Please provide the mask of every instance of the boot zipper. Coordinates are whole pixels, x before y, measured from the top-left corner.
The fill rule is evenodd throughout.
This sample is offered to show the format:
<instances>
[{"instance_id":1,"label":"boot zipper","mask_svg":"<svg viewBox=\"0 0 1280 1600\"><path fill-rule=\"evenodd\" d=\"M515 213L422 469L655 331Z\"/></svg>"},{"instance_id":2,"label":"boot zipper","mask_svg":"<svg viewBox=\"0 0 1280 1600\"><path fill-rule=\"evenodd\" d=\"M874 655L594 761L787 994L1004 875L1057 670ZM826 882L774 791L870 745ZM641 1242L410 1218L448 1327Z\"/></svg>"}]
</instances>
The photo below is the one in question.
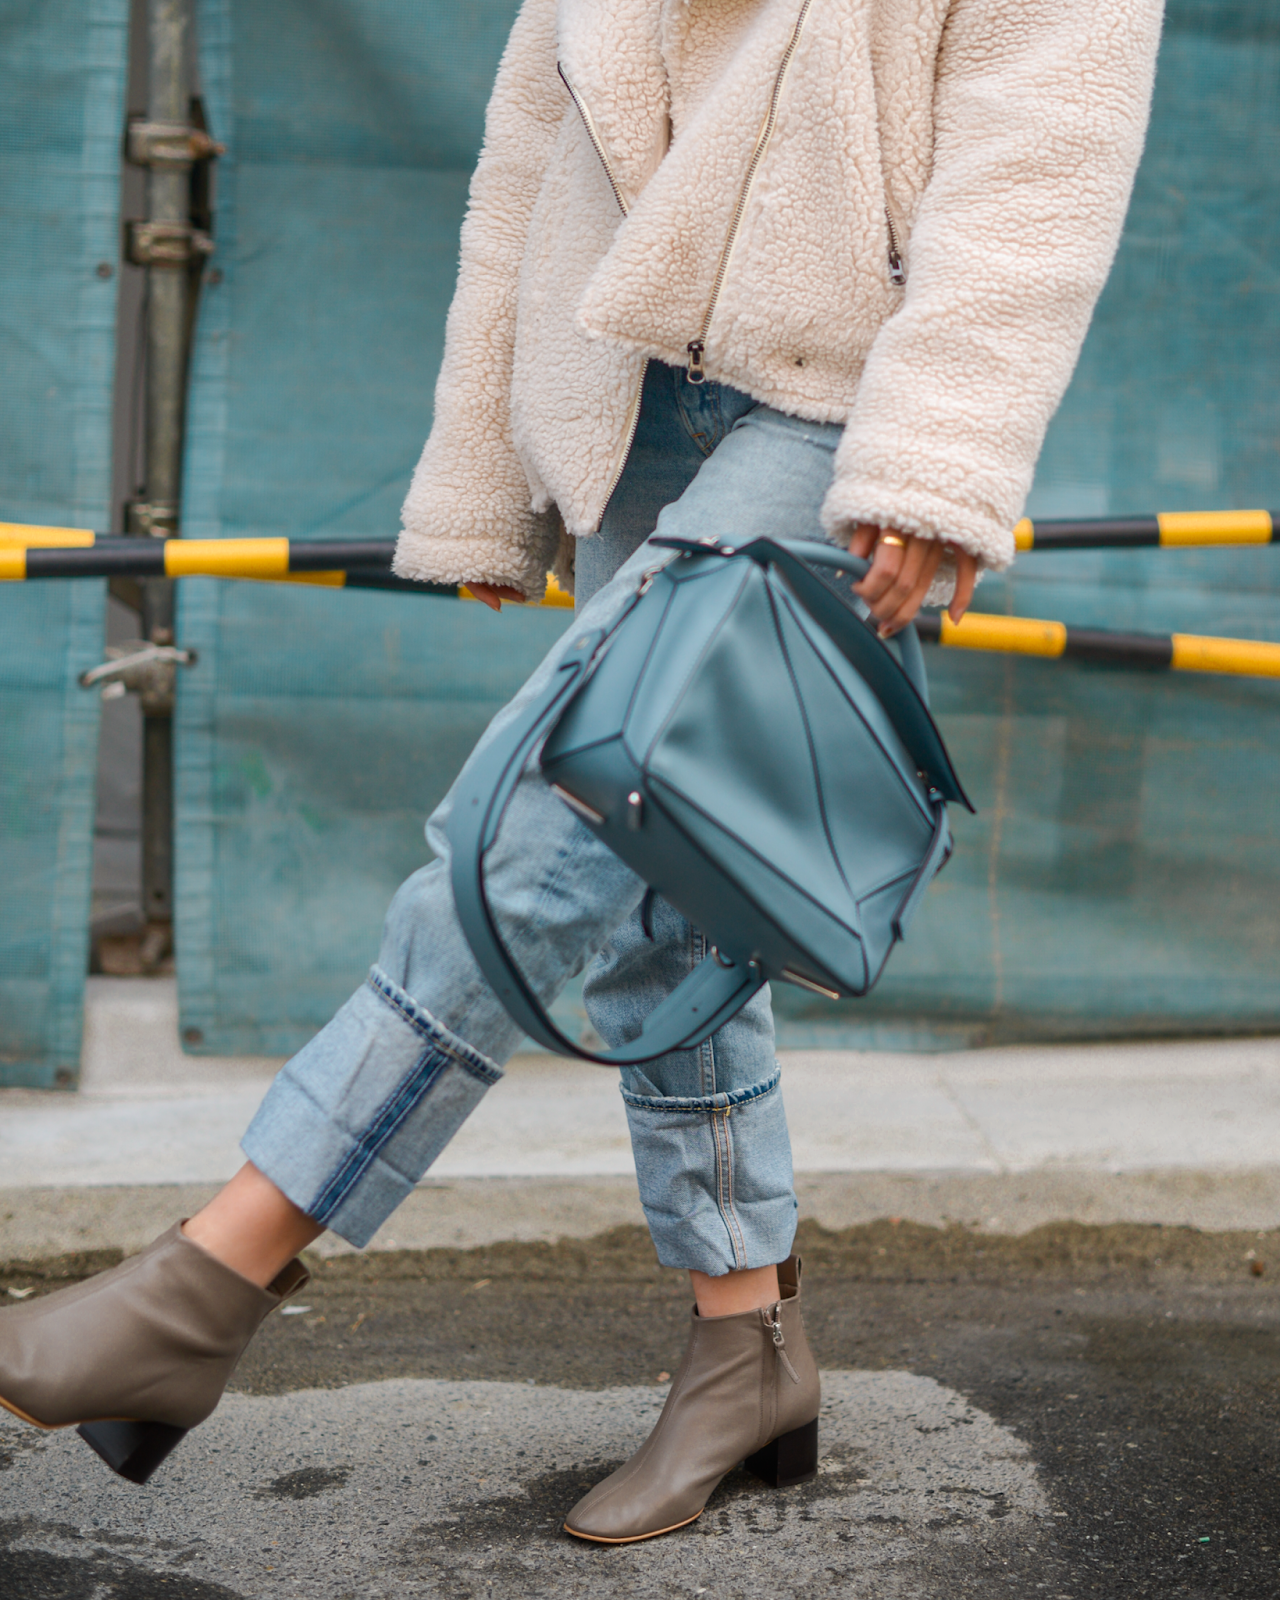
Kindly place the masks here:
<instances>
[{"instance_id":1,"label":"boot zipper","mask_svg":"<svg viewBox=\"0 0 1280 1600\"><path fill-rule=\"evenodd\" d=\"M625 218L629 213L629 208L588 108L569 80L561 64L557 61L557 70L582 120L586 132L604 171L620 210Z\"/></svg>"},{"instance_id":2,"label":"boot zipper","mask_svg":"<svg viewBox=\"0 0 1280 1600\"><path fill-rule=\"evenodd\" d=\"M800 1382L799 1376L795 1370L786 1352L784 1338L780 1318L781 1302L770 1308L762 1308L762 1315L766 1327L771 1334L777 1357L791 1379L795 1384Z\"/></svg>"},{"instance_id":3,"label":"boot zipper","mask_svg":"<svg viewBox=\"0 0 1280 1600\"><path fill-rule=\"evenodd\" d=\"M704 354L709 328L719 299L755 178L773 133L784 82L813 0L803 0L799 14L776 74L767 112L755 145L730 223L729 229L713 283L710 299L697 336L687 346L688 359L687 380L698 385L705 381Z\"/></svg>"},{"instance_id":4,"label":"boot zipper","mask_svg":"<svg viewBox=\"0 0 1280 1600\"><path fill-rule=\"evenodd\" d=\"M900 249L898 231L890 208L887 203L884 208L888 232L888 258L890 279L895 286L902 287L906 284L906 273Z\"/></svg>"}]
</instances>

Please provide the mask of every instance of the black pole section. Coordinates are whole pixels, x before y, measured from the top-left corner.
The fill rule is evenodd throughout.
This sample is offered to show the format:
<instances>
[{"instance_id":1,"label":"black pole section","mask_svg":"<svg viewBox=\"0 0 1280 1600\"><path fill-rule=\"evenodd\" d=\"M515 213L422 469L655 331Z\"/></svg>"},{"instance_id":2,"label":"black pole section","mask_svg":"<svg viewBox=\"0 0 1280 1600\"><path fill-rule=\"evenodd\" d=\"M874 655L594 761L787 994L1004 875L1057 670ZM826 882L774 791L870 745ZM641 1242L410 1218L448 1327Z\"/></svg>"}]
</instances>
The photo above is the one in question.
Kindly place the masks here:
<instances>
[{"instance_id":1,"label":"black pole section","mask_svg":"<svg viewBox=\"0 0 1280 1600\"><path fill-rule=\"evenodd\" d=\"M1160 524L1154 515L1127 519L1034 521L1034 550L1066 549L1153 547L1161 544Z\"/></svg>"},{"instance_id":2,"label":"black pole section","mask_svg":"<svg viewBox=\"0 0 1280 1600\"><path fill-rule=\"evenodd\" d=\"M1068 627L1064 658L1131 668L1169 669L1173 661L1173 642L1171 637L1073 628Z\"/></svg>"},{"instance_id":3,"label":"black pole section","mask_svg":"<svg viewBox=\"0 0 1280 1600\"><path fill-rule=\"evenodd\" d=\"M340 541L290 540L289 559L289 571L294 572L340 570L354 567L367 568L390 567L395 551L395 540Z\"/></svg>"},{"instance_id":4,"label":"black pole section","mask_svg":"<svg viewBox=\"0 0 1280 1600\"><path fill-rule=\"evenodd\" d=\"M453 598L458 598L458 586L429 583L402 578L387 572L374 569L348 569L344 587L350 589L372 589L430 595Z\"/></svg>"},{"instance_id":5,"label":"black pole section","mask_svg":"<svg viewBox=\"0 0 1280 1600\"><path fill-rule=\"evenodd\" d=\"M140 578L155 577L163 578L165 574L164 541L130 536L97 541L93 546L67 548L49 547L29 547L26 551L26 578L106 577L127 576ZM149 642L172 643L172 637Z\"/></svg>"},{"instance_id":6,"label":"black pole section","mask_svg":"<svg viewBox=\"0 0 1280 1600\"><path fill-rule=\"evenodd\" d=\"M941 632L941 616L939 612L923 611L918 612L914 620L914 626L921 642L936 643L940 640Z\"/></svg>"}]
</instances>

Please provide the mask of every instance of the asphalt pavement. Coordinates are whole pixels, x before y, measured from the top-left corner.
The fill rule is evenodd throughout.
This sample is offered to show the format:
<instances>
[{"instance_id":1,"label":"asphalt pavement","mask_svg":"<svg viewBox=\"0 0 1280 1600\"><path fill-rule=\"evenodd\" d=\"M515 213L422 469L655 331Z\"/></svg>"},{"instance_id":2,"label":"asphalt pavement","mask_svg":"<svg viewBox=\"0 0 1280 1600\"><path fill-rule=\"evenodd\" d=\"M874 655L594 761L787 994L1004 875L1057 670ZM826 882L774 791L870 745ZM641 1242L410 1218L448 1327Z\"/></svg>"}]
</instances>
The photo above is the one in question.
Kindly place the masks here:
<instances>
[{"instance_id":1,"label":"asphalt pavement","mask_svg":"<svg viewBox=\"0 0 1280 1600\"><path fill-rule=\"evenodd\" d=\"M570 1540L561 1521L583 1490L632 1452L652 1423L683 1347L689 1294L680 1274L658 1268L640 1218L616 1087L609 1074L544 1057L524 1058L365 1254L327 1238L314 1251L312 1284L255 1339L222 1406L142 1489L115 1479L73 1433L41 1434L0 1412L0 1600L228 1600L672 1596L743 1600L857 1596L861 1600L1277 1600L1280 1578L1280 1044L1249 1040L967 1052L941 1058L797 1052L782 1061L797 1158L807 1326L824 1376L821 1474L815 1483L778 1494L735 1470L690 1529L617 1551ZM178 1050L172 985L95 983L80 1096L0 1091L0 1305L80 1280L202 1203L237 1160L234 1137L268 1081L273 1063L189 1059Z\"/></svg>"},{"instance_id":2,"label":"asphalt pavement","mask_svg":"<svg viewBox=\"0 0 1280 1600\"><path fill-rule=\"evenodd\" d=\"M0 1587L7 1600L267 1600L304 1593L325 1600L413 1595L502 1600L539 1596L880 1597L892 1600L1274 1597L1280 1589L1280 1232L1211 1234L1188 1228L1054 1224L1017 1237L887 1220L838 1233L802 1224L807 1325L824 1376L823 1469L815 1484L778 1493L735 1471L690 1529L621 1551L582 1545L561 1532L563 1515L585 1488L634 1450L655 1417L682 1345L688 1295L677 1275L657 1268L644 1231L627 1226L593 1240L321 1259L294 1315L273 1317L251 1349L223 1406L143 1489L116 1480L72 1434L41 1435L7 1417L0 1425ZM42 1291L103 1264L106 1255L9 1268L0 1288Z\"/></svg>"}]
</instances>

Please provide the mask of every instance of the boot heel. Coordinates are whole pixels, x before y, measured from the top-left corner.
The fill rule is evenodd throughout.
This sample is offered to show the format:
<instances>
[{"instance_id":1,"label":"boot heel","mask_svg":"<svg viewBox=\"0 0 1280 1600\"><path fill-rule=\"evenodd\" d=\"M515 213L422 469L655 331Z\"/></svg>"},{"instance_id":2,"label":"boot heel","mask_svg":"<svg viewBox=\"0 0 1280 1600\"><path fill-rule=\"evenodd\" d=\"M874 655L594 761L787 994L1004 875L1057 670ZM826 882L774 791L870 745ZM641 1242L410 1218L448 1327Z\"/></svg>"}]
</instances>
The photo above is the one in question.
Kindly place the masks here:
<instances>
[{"instance_id":1,"label":"boot heel","mask_svg":"<svg viewBox=\"0 0 1280 1600\"><path fill-rule=\"evenodd\" d=\"M744 1461L746 1469L774 1488L781 1489L809 1481L816 1477L818 1460L818 1418L798 1428L780 1436Z\"/></svg>"},{"instance_id":2,"label":"boot heel","mask_svg":"<svg viewBox=\"0 0 1280 1600\"><path fill-rule=\"evenodd\" d=\"M113 1471L134 1484L144 1484L182 1439L188 1430L180 1427L155 1422L105 1421L79 1425L76 1431Z\"/></svg>"}]
</instances>

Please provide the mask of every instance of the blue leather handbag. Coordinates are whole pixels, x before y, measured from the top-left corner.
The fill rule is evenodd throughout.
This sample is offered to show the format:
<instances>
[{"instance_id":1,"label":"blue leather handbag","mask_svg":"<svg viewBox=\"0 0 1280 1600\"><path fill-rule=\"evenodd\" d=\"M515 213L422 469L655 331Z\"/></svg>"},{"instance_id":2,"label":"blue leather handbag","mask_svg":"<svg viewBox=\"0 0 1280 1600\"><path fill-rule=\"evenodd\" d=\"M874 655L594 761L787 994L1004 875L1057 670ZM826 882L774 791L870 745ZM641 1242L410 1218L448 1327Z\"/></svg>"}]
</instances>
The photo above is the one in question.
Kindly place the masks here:
<instances>
[{"instance_id":1,"label":"blue leather handbag","mask_svg":"<svg viewBox=\"0 0 1280 1600\"><path fill-rule=\"evenodd\" d=\"M575 638L545 694L468 767L448 823L455 901L463 931L488 982L525 1034L552 1050L608 1065L638 1064L701 1043L768 981L786 981L834 998L867 994L951 849L947 802L968 803L929 710L921 649L913 627L883 643L848 585L867 565L830 545L757 539L743 546L654 538L676 555L646 574L628 607L610 629ZM555 1026L504 946L484 893L484 862L521 771L541 740L540 769L558 797L646 883L704 932L712 951L647 1018L634 1044L600 1054L578 1047Z\"/></svg>"}]
</instances>

